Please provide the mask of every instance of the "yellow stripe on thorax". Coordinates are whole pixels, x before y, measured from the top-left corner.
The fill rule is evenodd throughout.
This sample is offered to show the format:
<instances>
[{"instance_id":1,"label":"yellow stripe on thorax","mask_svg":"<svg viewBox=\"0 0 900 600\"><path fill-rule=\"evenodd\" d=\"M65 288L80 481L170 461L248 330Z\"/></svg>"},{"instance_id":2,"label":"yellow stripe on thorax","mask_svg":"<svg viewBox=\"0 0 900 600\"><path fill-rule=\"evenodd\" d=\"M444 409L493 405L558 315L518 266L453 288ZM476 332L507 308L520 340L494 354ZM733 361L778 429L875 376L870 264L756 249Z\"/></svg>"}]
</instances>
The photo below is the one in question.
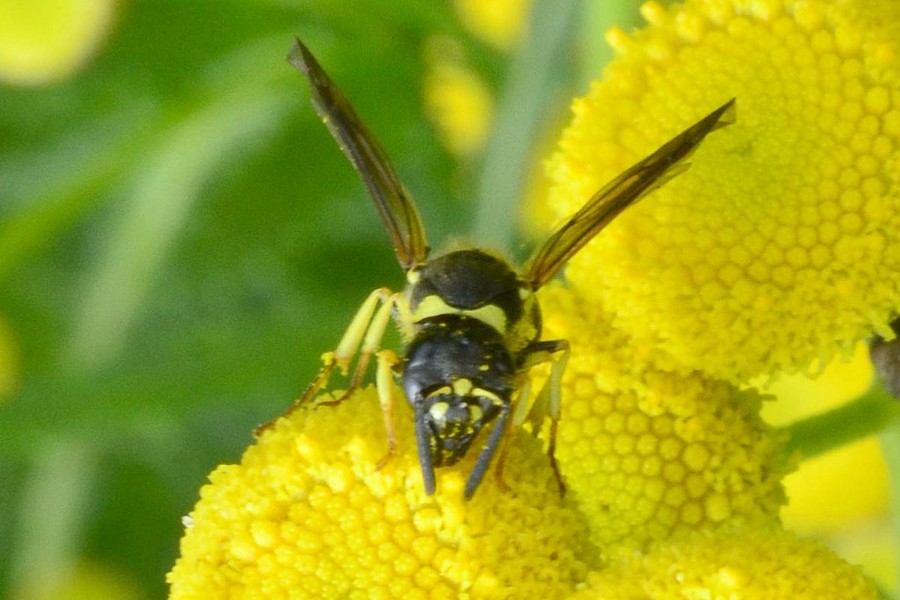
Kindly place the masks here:
<instances>
[{"instance_id":1,"label":"yellow stripe on thorax","mask_svg":"<svg viewBox=\"0 0 900 600\"><path fill-rule=\"evenodd\" d=\"M420 302L413 314L413 320L417 322L427 318L450 314L458 314L467 316L478 320L493 328L503 336L506 332L507 322L506 315L502 308L496 305L489 304L473 310L453 308L437 295L429 295Z\"/></svg>"}]
</instances>

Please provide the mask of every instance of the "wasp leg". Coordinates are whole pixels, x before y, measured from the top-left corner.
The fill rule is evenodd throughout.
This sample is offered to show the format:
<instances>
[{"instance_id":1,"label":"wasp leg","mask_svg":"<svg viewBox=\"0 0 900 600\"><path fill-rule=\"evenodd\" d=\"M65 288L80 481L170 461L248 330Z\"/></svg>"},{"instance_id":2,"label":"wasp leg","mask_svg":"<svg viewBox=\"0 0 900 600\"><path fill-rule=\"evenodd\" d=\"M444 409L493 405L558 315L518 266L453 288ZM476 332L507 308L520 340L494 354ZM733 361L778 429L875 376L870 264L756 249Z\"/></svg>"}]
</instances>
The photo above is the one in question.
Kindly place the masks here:
<instances>
[{"instance_id":1,"label":"wasp leg","mask_svg":"<svg viewBox=\"0 0 900 600\"><path fill-rule=\"evenodd\" d=\"M550 340L537 342L530 347L521 368L526 370L538 364L550 362L550 374L527 416L528 420L532 422L535 434L539 431L545 417L549 417L550 422L548 434L548 456L562 496L566 489L555 457L556 437L561 411L561 399L562 379L570 353L570 348L567 340Z\"/></svg>"},{"instance_id":2,"label":"wasp leg","mask_svg":"<svg viewBox=\"0 0 900 600\"><path fill-rule=\"evenodd\" d=\"M531 390L531 379L525 374L521 383L517 387L519 391L517 396L515 409L512 415L512 422L514 426L524 423L528 414L528 405L530 400ZM501 441L497 459L494 470L495 477L498 487L501 491L507 491L508 487L504 479L503 472L509 445L510 436L504 436Z\"/></svg>"},{"instance_id":3,"label":"wasp leg","mask_svg":"<svg viewBox=\"0 0 900 600\"><path fill-rule=\"evenodd\" d=\"M381 288L371 292L358 310L340 340L335 350L323 354L322 358L324 365L303 393L294 403L291 410L311 400L318 391L326 385L336 365L345 375L348 370L349 364L353 357L357 353L364 336L371 326L375 312L379 302L391 297L391 291L385 288ZM359 371L359 363L356 370ZM354 372L354 380L357 378ZM351 390L353 385L351 381Z\"/></svg>"},{"instance_id":4,"label":"wasp leg","mask_svg":"<svg viewBox=\"0 0 900 600\"><path fill-rule=\"evenodd\" d=\"M281 416L288 416L314 398L328 382L335 367L339 368L346 375L352 358L358 353L361 343L363 347L352 378L345 393L336 400L321 403L327 405L336 405L343 401L358 387L365 372L371 354L377 350L390 317L391 308L399 296L386 288L379 288L371 293L361 305L340 340L335 350L327 352L322 355L323 366L303 392ZM259 435L274 424L276 418L256 428L254 435ZM376 314L379 302L384 304Z\"/></svg>"},{"instance_id":5,"label":"wasp leg","mask_svg":"<svg viewBox=\"0 0 900 600\"><path fill-rule=\"evenodd\" d=\"M395 452L396 446L396 440L393 423L394 367L400 363L400 358L391 350L382 350L376 353L377 359L376 386L378 393L380 406L382 410L388 445L386 453L377 463L376 470L382 469Z\"/></svg>"},{"instance_id":6,"label":"wasp leg","mask_svg":"<svg viewBox=\"0 0 900 600\"><path fill-rule=\"evenodd\" d=\"M336 405L347 399L361 384L372 355L378 351L393 310L401 298L401 294L392 293L386 288L380 288L372 293L362 307L367 310L363 316L363 308L357 314L334 353L336 363L342 366L342 371L346 373L348 365L354 354L358 354L357 363L350 381L345 391L338 399L321 403L325 405ZM375 313L375 308L380 300L382 306ZM360 320L361 315L366 318Z\"/></svg>"}]
</instances>

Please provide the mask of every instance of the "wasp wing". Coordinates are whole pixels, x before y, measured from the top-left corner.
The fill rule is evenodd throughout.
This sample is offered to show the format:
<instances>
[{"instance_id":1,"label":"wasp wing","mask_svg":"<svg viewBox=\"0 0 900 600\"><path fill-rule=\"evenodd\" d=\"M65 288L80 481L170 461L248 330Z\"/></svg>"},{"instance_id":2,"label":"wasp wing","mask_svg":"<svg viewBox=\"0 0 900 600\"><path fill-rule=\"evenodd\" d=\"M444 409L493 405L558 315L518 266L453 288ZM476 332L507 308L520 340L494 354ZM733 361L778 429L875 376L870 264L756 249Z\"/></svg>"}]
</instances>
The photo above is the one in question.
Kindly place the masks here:
<instances>
[{"instance_id":1,"label":"wasp wing","mask_svg":"<svg viewBox=\"0 0 900 600\"><path fill-rule=\"evenodd\" d=\"M412 198L402 185L385 152L358 116L348 100L325 72L307 47L296 39L288 58L288 62L306 76L311 86L314 107L345 154L354 166L373 200L389 235L400 264L406 271L424 261L429 252L423 224L417 208Z\"/></svg>"},{"instance_id":2,"label":"wasp wing","mask_svg":"<svg viewBox=\"0 0 900 600\"><path fill-rule=\"evenodd\" d=\"M587 203L534 252L524 268L523 280L531 285L532 289L538 289L554 276L565 263L620 213L626 208L646 194L687 169L689 164L682 161L695 150L707 134L734 121L734 98L666 143L649 156L631 167L608 183L591 197Z\"/></svg>"}]
</instances>

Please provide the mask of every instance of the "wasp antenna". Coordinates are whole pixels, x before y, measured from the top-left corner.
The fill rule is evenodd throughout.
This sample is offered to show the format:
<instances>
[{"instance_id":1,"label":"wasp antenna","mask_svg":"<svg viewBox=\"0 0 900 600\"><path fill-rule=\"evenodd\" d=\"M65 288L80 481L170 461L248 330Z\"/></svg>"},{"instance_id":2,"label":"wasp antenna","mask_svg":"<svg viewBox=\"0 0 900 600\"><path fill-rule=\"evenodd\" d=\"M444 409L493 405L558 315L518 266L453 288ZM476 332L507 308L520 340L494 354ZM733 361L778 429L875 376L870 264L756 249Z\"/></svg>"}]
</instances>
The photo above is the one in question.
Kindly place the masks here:
<instances>
[{"instance_id":1,"label":"wasp antenna","mask_svg":"<svg viewBox=\"0 0 900 600\"><path fill-rule=\"evenodd\" d=\"M415 406L415 433L420 465L423 477L424 488L427 495L433 495L436 487L435 479L434 466L429 434L426 429L425 418L425 413L426 407L424 403L417 403Z\"/></svg>"}]
</instances>

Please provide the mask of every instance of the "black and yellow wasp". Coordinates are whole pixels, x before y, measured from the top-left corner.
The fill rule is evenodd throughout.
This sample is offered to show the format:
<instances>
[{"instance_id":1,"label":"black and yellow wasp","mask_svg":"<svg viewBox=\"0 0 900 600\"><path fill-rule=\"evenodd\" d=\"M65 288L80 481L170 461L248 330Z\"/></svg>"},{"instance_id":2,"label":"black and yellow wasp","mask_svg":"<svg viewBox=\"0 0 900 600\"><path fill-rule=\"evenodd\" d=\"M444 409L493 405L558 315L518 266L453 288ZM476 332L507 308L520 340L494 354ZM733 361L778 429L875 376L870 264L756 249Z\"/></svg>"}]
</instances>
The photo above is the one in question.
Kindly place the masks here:
<instances>
[{"instance_id":1,"label":"black and yellow wasp","mask_svg":"<svg viewBox=\"0 0 900 600\"><path fill-rule=\"evenodd\" d=\"M462 249L430 259L424 228L415 203L398 178L386 154L306 46L297 39L288 59L309 81L315 109L360 176L376 206L408 281L404 293L393 293L384 287L373 292L361 306L335 350L323 355L325 365L294 406L305 404L326 384L335 365L345 372L354 356L359 357L343 401L360 384L372 354L377 356L376 384L387 430L389 459L395 445L392 418L394 371L402 372L403 391L414 412L415 435L425 490L430 496L435 490L434 467L453 465L464 456L483 428L493 423L466 484L463 495L469 500L476 490L499 447L511 416L513 425L522 425L529 413L530 367L549 361L550 375L532 406L550 418L548 453L560 488L564 490L554 457L555 432L560 413L561 381L570 350L567 340L541 340L541 316L535 292L550 280L572 256L628 206L687 167L683 161L710 132L732 121L734 100L718 108L600 189L577 213L536 250L519 272L504 260L479 249ZM406 341L403 359L379 346L392 314Z\"/></svg>"}]
</instances>

